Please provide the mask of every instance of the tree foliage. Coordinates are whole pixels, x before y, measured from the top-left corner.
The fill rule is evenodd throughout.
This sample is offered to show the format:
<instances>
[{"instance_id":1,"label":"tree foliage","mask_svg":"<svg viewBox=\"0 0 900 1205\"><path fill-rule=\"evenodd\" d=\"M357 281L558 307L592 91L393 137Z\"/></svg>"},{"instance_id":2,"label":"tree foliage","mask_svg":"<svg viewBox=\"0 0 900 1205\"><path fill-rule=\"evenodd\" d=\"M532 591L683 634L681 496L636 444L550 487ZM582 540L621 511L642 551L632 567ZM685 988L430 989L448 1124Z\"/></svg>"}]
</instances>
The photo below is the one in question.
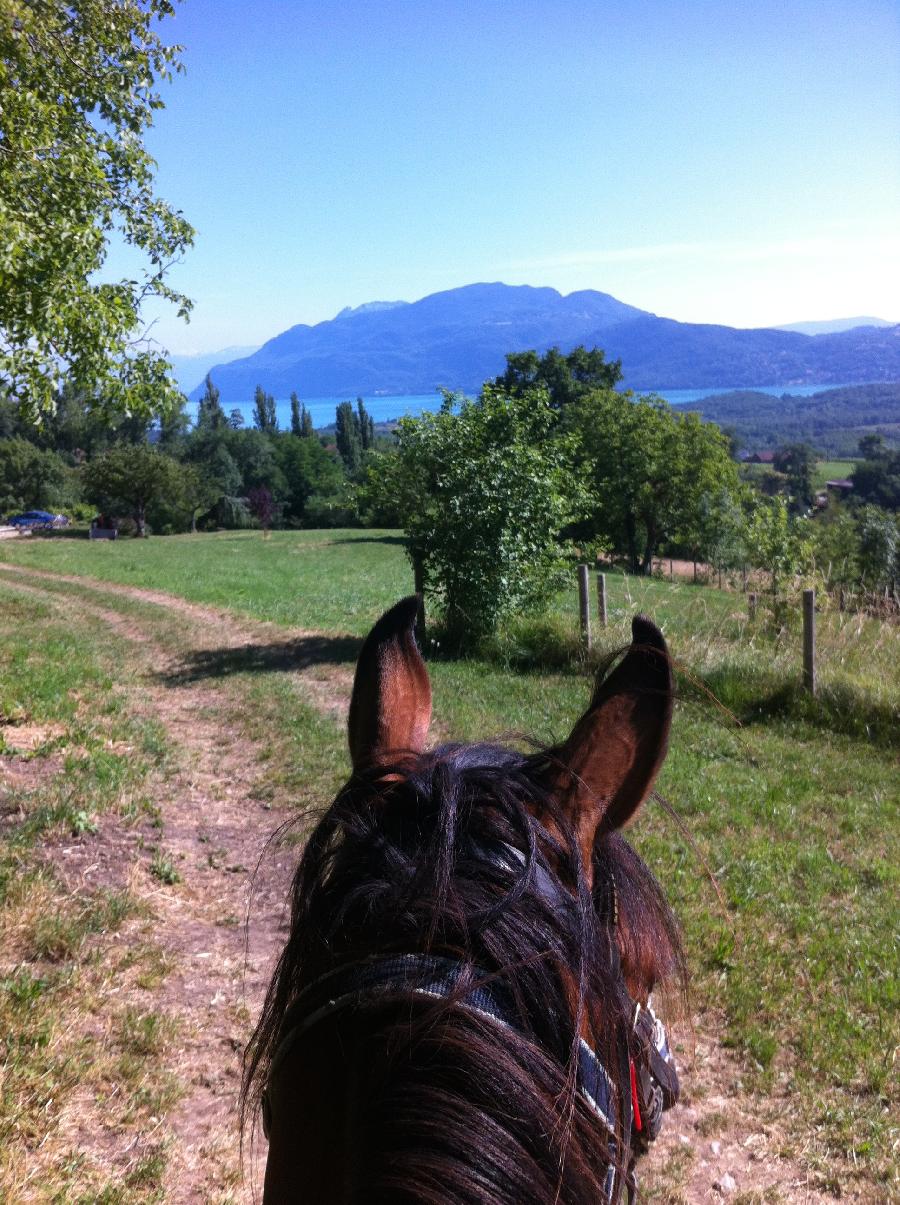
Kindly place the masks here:
<instances>
[{"instance_id":1,"label":"tree foliage","mask_svg":"<svg viewBox=\"0 0 900 1205\"><path fill-rule=\"evenodd\" d=\"M180 213L154 195L153 162L142 139L162 101L157 86L179 68L179 47L165 45L156 31L157 22L175 11L170 0L0 0L0 91L4 100L0 137L0 386L22 409L35 416L52 412L63 377L98 406L150 414L178 397L168 366L142 330L142 306L151 297L169 300L186 316L190 303L167 283L167 271L192 242L193 231ZM123 241L143 254L144 269L134 279L102 280L110 242Z\"/></svg>"},{"instance_id":2,"label":"tree foliage","mask_svg":"<svg viewBox=\"0 0 900 1205\"><path fill-rule=\"evenodd\" d=\"M897 444L897 425L900 421L900 382L834 388L805 397L787 394L777 397L754 391L733 391L692 403L690 408L701 413L704 418L730 430L738 447L753 451L772 449L784 444L802 442L810 444L819 452L841 457L855 455L861 430L874 428L884 431L892 446Z\"/></svg>"},{"instance_id":3,"label":"tree foliage","mask_svg":"<svg viewBox=\"0 0 900 1205\"><path fill-rule=\"evenodd\" d=\"M317 439L292 434L280 437L275 446L275 454L284 484L284 490L282 498L284 516L290 523L299 524L305 521L308 503L312 497L342 497L344 479L339 462L325 450Z\"/></svg>"},{"instance_id":4,"label":"tree foliage","mask_svg":"<svg viewBox=\"0 0 900 1205\"><path fill-rule=\"evenodd\" d=\"M508 354L506 371L492 383L507 396L521 396L537 387L547 390L552 408L561 409L592 391L612 389L622 378L621 360L607 362L603 350L596 347L589 350L581 345L566 354L561 353L558 347L553 347L541 356L534 350Z\"/></svg>"},{"instance_id":5,"label":"tree foliage","mask_svg":"<svg viewBox=\"0 0 900 1205\"><path fill-rule=\"evenodd\" d=\"M742 502L746 496L743 491L737 491L724 486L711 494L703 494L699 500L699 512L697 518L697 530L699 537L698 551L701 558L719 571L720 577L723 571L736 569L746 565L748 557L746 518Z\"/></svg>"},{"instance_id":6,"label":"tree foliage","mask_svg":"<svg viewBox=\"0 0 900 1205\"><path fill-rule=\"evenodd\" d=\"M716 425L702 422L695 413L679 413L658 397L638 397L607 390L587 394L574 404L566 420L578 439L580 467L591 496L590 516L580 531L626 552L633 572L649 572L661 542L676 539L699 552L705 541L703 499L711 499L726 491L733 497L738 485L736 467L730 459L728 440Z\"/></svg>"},{"instance_id":7,"label":"tree foliage","mask_svg":"<svg viewBox=\"0 0 900 1205\"><path fill-rule=\"evenodd\" d=\"M833 500L824 512L817 516L812 528L813 543L816 566L828 588L850 586L860 579L859 556L859 535L854 515L846 508Z\"/></svg>"},{"instance_id":8,"label":"tree foliage","mask_svg":"<svg viewBox=\"0 0 900 1205\"><path fill-rule=\"evenodd\" d=\"M267 394L261 386L257 385L255 390L254 401L254 427L261 432L272 434L278 430L278 424L276 412L276 405L274 396Z\"/></svg>"},{"instance_id":9,"label":"tree foliage","mask_svg":"<svg viewBox=\"0 0 900 1205\"><path fill-rule=\"evenodd\" d=\"M800 442L786 445L776 450L773 459L773 468L785 476L787 489L795 512L802 512L812 504L814 495L813 480L815 461L815 452L808 444Z\"/></svg>"},{"instance_id":10,"label":"tree foliage","mask_svg":"<svg viewBox=\"0 0 900 1205\"><path fill-rule=\"evenodd\" d=\"M290 397L291 415L291 433L296 436L306 438L314 436L314 429L311 413L300 400L296 392L292 392Z\"/></svg>"},{"instance_id":11,"label":"tree foliage","mask_svg":"<svg viewBox=\"0 0 900 1205\"><path fill-rule=\"evenodd\" d=\"M486 386L479 401L473 402L447 395L439 413L401 419L398 430L399 450L386 484L403 511L411 558L422 567L425 587L441 605L450 640L461 645L493 630L502 617L514 611L534 609L547 600L560 585L561 553L558 534L577 513L581 493L572 486L571 441L548 439L555 419L546 390L510 398L494 387Z\"/></svg>"},{"instance_id":12,"label":"tree foliage","mask_svg":"<svg viewBox=\"0 0 900 1205\"><path fill-rule=\"evenodd\" d=\"M44 416L39 426L12 401L0 402L0 432L7 435L16 435L43 449L56 451L76 463L94 455L116 442L139 442L145 439L152 422L143 414L107 413L96 408L83 393L65 383L58 394L54 411ZM174 427L181 426L174 411L161 428L161 436L168 437Z\"/></svg>"},{"instance_id":13,"label":"tree foliage","mask_svg":"<svg viewBox=\"0 0 900 1205\"><path fill-rule=\"evenodd\" d=\"M351 402L346 401L339 404L336 409L336 434L335 439L338 452L349 475L354 476L359 472L362 460L363 447L359 421Z\"/></svg>"},{"instance_id":14,"label":"tree foliage","mask_svg":"<svg viewBox=\"0 0 900 1205\"><path fill-rule=\"evenodd\" d=\"M266 533L272 523L276 510L275 501L270 490L264 486L258 486L248 491L247 500L247 505L250 512Z\"/></svg>"},{"instance_id":15,"label":"tree foliage","mask_svg":"<svg viewBox=\"0 0 900 1205\"><path fill-rule=\"evenodd\" d=\"M75 493L72 473L60 456L50 450L40 449L23 438L0 439L0 515L5 516L18 511L39 508L57 509L68 504Z\"/></svg>"},{"instance_id":16,"label":"tree foliage","mask_svg":"<svg viewBox=\"0 0 900 1205\"><path fill-rule=\"evenodd\" d=\"M876 506L868 505L862 508L858 517L859 549L859 559L863 583L869 588L878 589L894 583L900 575L900 531L898 527L897 517Z\"/></svg>"},{"instance_id":17,"label":"tree foliage","mask_svg":"<svg viewBox=\"0 0 900 1205\"><path fill-rule=\"evenodd\" d=\"M869 445L867 458L856 465L852 473L854 496L866 502L894 511L900 510L900 451L890 451L882 445L877 447Z\"/></svg>"},{"instance_id":18,"label":"tree foliage","mask_svg":"<svg viewBox=\"0 0 900 1205\"><path fill-rule=\"evenodd\" d=\"M85 496L105 512L125 511L133 518L140 537L146 534L147 510L153 504L168 497L172 498L180 494L182 483L181 466L176 460L147 445L127 445L123 444L109 449L84 467L83 474Z\"/></svg>"},{"instance_id":19,"label":"tree foliage","mask_svg":"<svg viewBox=\"0 0 900 1205\"><path fill-rule=\"evenodd\" d=\"M375 429L374 418L367 412L363 397L357 397L356 419L360 435L361 446L364 452L373 448L375 443Z\"/></svg>"},{"instance_id":20,"label":"tree foliage","mask_svg":"<svg viewBox=\"0 0 900 1205\"><path fill-rule=\"evenodd\" d=\"M813 549L809 521L802 517L792 517L784 498L758 498L754 500L748 519L747 532L748 547L753 564L768 569L771 574L773 596L777 594L779 584L801 572L811 562Z\"/></svg>"},{"instance_id":21,"label":"tree foliage","mask_svg":"<svg viewBox=\"0 0 900 1205\"><path fill-rule=\"evenodd\" d=\"M198 429L208 428L214 430L225 428L227 420L220 401L220 391L212 380L211 376L207 375L205 379L204 393L200 397L198 405L197 424Z\"/></svg>"}]
</instances>

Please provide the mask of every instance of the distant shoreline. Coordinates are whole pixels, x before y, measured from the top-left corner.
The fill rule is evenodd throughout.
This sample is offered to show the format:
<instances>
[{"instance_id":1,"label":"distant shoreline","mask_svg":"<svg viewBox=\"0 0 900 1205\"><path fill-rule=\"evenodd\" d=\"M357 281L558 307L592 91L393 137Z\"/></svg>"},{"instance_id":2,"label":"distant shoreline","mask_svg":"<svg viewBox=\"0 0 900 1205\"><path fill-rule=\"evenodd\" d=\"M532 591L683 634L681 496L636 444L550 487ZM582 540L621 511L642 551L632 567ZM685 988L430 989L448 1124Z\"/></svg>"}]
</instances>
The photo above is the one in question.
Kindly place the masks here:
<instances>
[{"instance_id":1,"label":"distant shoreline","mask_svg":"<svg viewBox=\"0 0 900 1205\"><path fill-rule=\"evenodd\" d=\"M787 394L800 397L807 397L826 390L847 387L836 382L804 385L740 386L722 386L694 389L660 390L635 390L641 394L656 393L675 406L684 406L715 396L745 391L751 391L777 397ZM392 424L407 415L416 415L439 410L443 395L437 390L433 394L403 395L362 395L367 409L377 425ZM320 431L334 426L336 408L343 400L355 401L355 396L345 395L334 397L317 397L300 399L312 416L314 427ZM276 412L280 430L290 430L290 398L278 398L276 402ZM240 411L247 426L253 423L253 402L249 400L236 406L224 406L226 414L235 409ZM196 403L188 403L188 412L192 418L196 415Z\"/></svg>"}]
</instances>

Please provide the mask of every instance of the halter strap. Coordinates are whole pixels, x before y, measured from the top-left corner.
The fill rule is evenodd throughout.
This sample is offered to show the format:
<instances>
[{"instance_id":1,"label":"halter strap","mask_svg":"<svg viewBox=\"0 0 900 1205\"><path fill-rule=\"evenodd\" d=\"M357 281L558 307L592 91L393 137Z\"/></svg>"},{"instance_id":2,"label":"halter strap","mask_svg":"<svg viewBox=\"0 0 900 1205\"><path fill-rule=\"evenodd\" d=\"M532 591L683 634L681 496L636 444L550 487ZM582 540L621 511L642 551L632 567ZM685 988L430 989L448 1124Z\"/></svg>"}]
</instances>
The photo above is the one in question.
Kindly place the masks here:
<instances>
[{"instance_id":1,"label":"halter strap","mask_svg":"<svg viewBox=\"0 0 900 1205\"><path fill-rule=\"evenodd\" d=\"M412 995L452 1001L492 1022L515 1032L521 1031L507 1019L514 1013L511 997L497 977L487 976L469 985L472 967L449 958L420 954L404 954L355 963L327 972L298 995L286 1012L281 1029L280 1040L269 1069L270 1082L299 1039L315 1025L341 1011L376 1001ZM615 1159L619 1145L616 1135L616 1088L597 1054L584 1039L579 1039L577 1062L577 1088L590 1110L602 1123L609 1134L610 1164L605 1183L606 1200L612 1202L615 1183ZM631 1103L625 1098L625 1122L627 1126L625 1149L630 1145ZM263 1100L264 1129L268 1135L270 1106L267 1091Z\"/></svg>"},{"instance_id":2,"label":"halter strap","mask_svg":"<svg viewBox=\"0 0 900 1205\"><path fill-rule=\"evenodd\" d=\"M499 973L494 976L452 958L423 954L397 954L361 960L326 972L296 996L282 1020L279 1042L269 1068L269 1083L301 1036L318 1023L343 1010L378 1001L416 996L449 1001L519 1034L522 1030L509 1019L516 1016L515 1004ZM638 1052L634 1058L626 1046L619 1051L621 1093L595 1051L579 1037L576 1072L579 1095L607 1130L610 1161L603 1186L608 1205L618 1198L617 1180L629 1203L636 1199L634 1155L644 1152L659 1132L663 1112L678 1100L678 1078L665 1033L649 1002L644 1007L632 999L619 973L619 987L626 1012L632 1012L631 1032ZM570 897L536 859L529 867L537 894L553 906L563 906ZM487 861L513 870L528 864L524 852L504 841L487 852ZM599 914L614 934L618 920L618 895L614 878L609 875L602 899L597 901ZM263 1127L267 1137L270 1129L271 1105L268 1086L262 1097ZM621 1095L622 1143L616 1136L616 1102ZM618 951L613 941L610 952L618 968Z\"/></svg>"}]
</instances>

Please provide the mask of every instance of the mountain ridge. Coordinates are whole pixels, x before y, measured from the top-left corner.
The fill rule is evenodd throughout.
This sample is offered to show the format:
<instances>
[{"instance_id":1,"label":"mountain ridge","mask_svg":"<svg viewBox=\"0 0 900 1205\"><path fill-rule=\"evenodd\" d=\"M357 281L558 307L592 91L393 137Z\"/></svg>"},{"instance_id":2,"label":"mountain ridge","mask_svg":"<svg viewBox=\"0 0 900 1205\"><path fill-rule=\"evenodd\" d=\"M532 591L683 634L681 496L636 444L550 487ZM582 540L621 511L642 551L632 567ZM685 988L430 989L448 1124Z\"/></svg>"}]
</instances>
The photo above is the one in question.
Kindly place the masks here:
<instances>
[{"instance_id":1,"label":"mountain ridge","mask_svg":"<svg viewBox=\"0 0 900 1205\"><path fill-rule=\"evenodd\" d=\"M622 359L625 385L639 390L660 389L845 383L900 379L900 327L874 327L817 336L766 328L746 330L713 324L692 324L661 317L590 289L563 295L553 288L482 282L436 293L409 303L369 303L313 325L297 324L274 336L252 354L209 369L226 405L247 400L258 384L278 398L295 390L303 397L427 393L441 387L472 392L504 370L506 353L557 346L566 351L579 344L602 346L609 359Z\"/></svg>"},{"instance_id":2,"label":"mountain ridge","mask_svg":"<svg viewBox=\"0 0 900 1205\"><path fill-rule=\"evenodd\" d=\"M216 351L193 353L170 353L167 358L172 366L174 375L179 387L186 393L202 384L208 371L224 362L239 358L245 358L257 351L259 345L227 346ZM223 361L225 356L230 356L231 360Z\"/></svg>"},{"instance_id":3,"label":"mountain ridge","mask_svg":"<svg viewBox=\"0 0 900 1205\"><path fill-rule=\"evenodd\" d=\"M838 333L863 327L875 327L882 328L891 326L895 324L887 320L871 316L857 316L859 317L833 319L829 320L812 320L780 325L771 329L796 332L812 336L823 334Z\"/></svg>"}]
</instances>

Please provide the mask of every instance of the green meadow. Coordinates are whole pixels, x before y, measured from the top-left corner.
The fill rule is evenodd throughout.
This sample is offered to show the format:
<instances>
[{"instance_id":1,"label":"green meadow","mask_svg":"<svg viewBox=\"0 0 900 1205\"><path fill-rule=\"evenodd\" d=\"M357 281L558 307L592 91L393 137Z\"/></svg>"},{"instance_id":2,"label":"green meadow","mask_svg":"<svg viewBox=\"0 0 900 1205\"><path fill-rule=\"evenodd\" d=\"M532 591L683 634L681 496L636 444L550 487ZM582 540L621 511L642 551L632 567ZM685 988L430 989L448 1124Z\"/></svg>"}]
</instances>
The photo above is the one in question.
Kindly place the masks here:
<instances>
[{"instance_id":1,"label":"green meadow","mask_svg":"<svg viewBox=\"0 0 900 1205\"><path fill-rule=\"evenodd\" d=\"M823 489L827 480L841 480L849 478L857 462L853 460L827 460L815 462L813 478L813 484L816 489Z\"/></svg>"},{"instance_id":2,"label":"green meadow","mask_svg":"<svg viewBox=\"0 0 900 1205\"><path fill-rule=\"evenodd\" d=\"M644 611L663 627L678 667L679 697L669 756L657 787L669 807L652 800L630 834L662 884L684 927L692 978L688 1006L698 1028L711 1029L739 1062L744 1090L759 1101L760 1116L790 1110L793 1124L784 1130L783 1153L801 1158L814 1183L827 1192L853 1186L861 1199L887 1199L892 1191L896 1080L892 1052L898 1046L898 749L900 749L900 631L865 615L823 609L818 617L820 694L813 700L801 689L799 606L762 597L756 620L748 620L746 598L738 591L608 573L609 627L598 631L595 620L595 650L582 653L575 588L562 593L542 619L516 620L474 658L455 660L444 655L436 628L427 649L435 692L435 733L442 739L555 739L566 731L587 701L594 662L628 642L630 617ZM394 531L273 532L267 539L257 531L102 543L67 536L6 541L0 546L0 564L165 592L290 628L349 638L332 642L322 659L351 668L358 640L382 610L412 588L402 541ZM30 707L65 726L72 692L93 699L95 712L127 671L107 656L98 661L82 631L68 632L58 613L18 600L8 620L0 707ZM254 673L243 683L246 730L264 753L274 799L327 802L344 765L344 735L339 725L297 705L278 670ZM152 733L137 726L130 739L146 752L117 792L136 789L153 757ZM11 1016L28 984L0 982ZM82 791L70 806L91 815L91 790ZM99 775L98 753L84 736L90 775ZM48 581L54 595L80 588Z\"/></svg>"}]
</instances>

